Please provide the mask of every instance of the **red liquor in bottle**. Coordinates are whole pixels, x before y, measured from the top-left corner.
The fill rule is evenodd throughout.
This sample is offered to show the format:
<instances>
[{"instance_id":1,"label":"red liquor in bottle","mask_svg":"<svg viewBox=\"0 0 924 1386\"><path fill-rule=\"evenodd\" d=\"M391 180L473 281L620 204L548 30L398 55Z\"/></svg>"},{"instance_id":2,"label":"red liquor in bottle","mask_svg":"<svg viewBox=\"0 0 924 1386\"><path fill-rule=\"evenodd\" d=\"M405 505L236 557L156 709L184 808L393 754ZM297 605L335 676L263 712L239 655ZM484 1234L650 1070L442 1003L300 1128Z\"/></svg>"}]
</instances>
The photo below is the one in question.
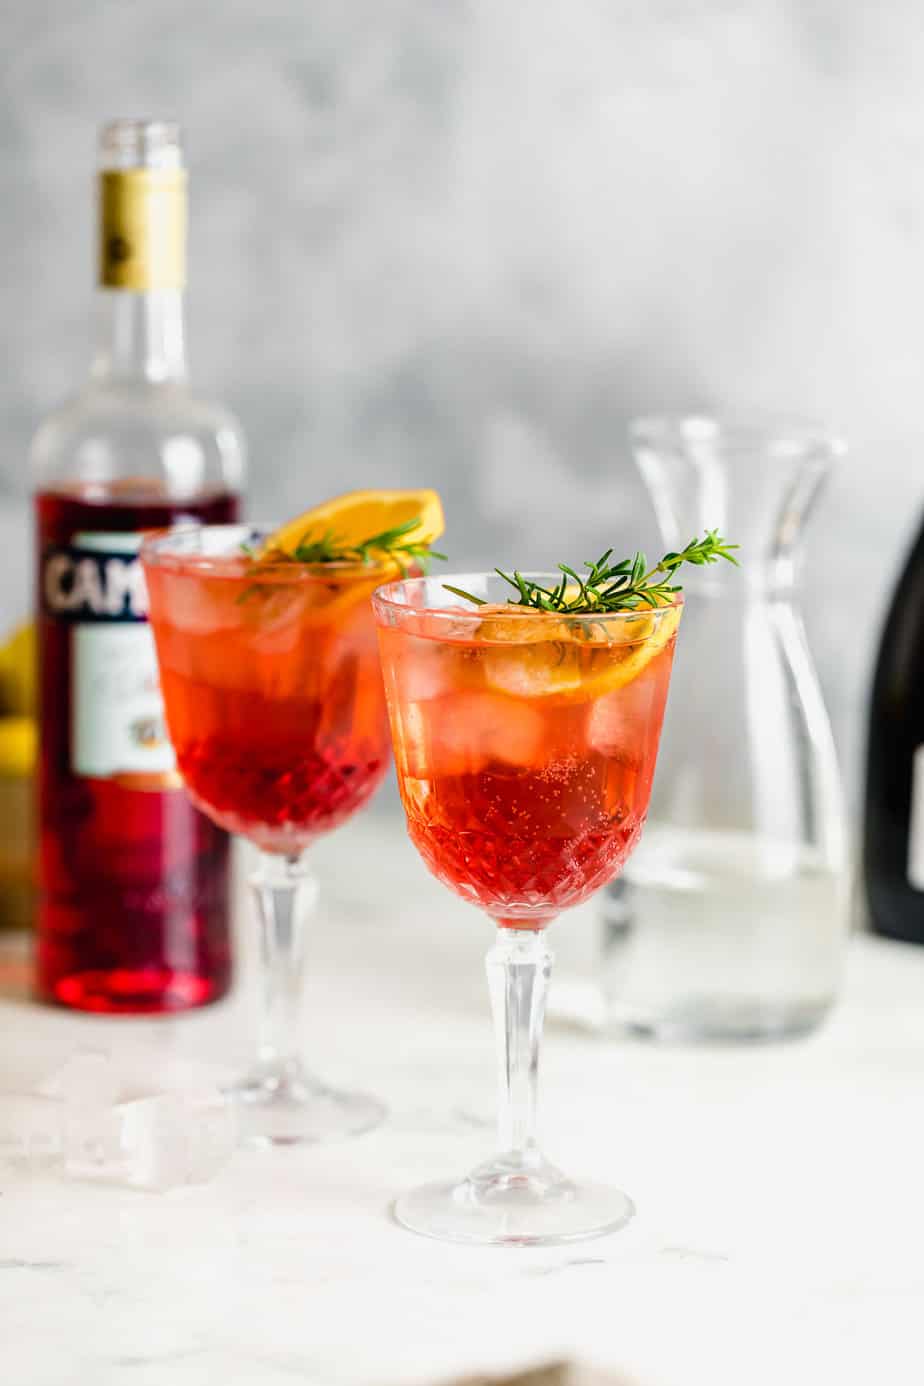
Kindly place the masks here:
<instances>
[{"instance_id":1,"label":"red liquor in bottle","mask_svg":"<svg viewBox=\"0 0 924 1386\"><path fill-rule=\"evenodd\" d=\"M40 894L38 917L38 990L45 998L83 1010L131 1013L169 1012L208 1003L224 994L230 984L229 843L227 836L192 807L179 781L166 732L138 549L143 531L182 522L235 520L243 471L243 444L238 427L226 410L192 396L186 381L182 306L185 181L176 126L155 122L118 122L102 132L100 279L108 328L88 388L45 420L34 440L41 742L39 778Z\"/></svg>"}]
</instances>

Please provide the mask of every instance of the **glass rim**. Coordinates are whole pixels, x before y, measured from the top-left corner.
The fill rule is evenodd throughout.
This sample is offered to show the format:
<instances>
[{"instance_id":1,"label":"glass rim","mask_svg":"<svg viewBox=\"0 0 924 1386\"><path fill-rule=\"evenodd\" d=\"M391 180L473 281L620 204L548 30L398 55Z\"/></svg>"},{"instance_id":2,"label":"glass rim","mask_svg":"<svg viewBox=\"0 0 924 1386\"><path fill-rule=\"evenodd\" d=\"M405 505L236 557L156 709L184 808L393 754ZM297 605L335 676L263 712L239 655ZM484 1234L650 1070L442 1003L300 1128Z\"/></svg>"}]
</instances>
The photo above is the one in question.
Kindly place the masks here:
<instances>
[{"instance_id":1,"label":"glass rim","mask_svg":"<svg viewBox=\"0 0 924 1386\"><path fill-rule=\"evenodd\" d=\"M847 453L846 441L818 420L797 414L792 415L774 411L731 409L727 410L640 414L629 421L628 430L631 443L677 441L687 444L719 443L732 449L776 446L782 449L801 452L816 450L824 451L829 457L839 459Z\"/></svg>"},{"instance_id":2,"label":"glass rim","mask_svg":"<svg viewBox=\"0 0 924 1386\"><path fill-rule=\"evenodd\" d=\"M173 547L177 542L195 534L245 531L255 536L264 538L282 527L278 524L241 522L219 524L186 523L144 531L139 553L142 563L149 567L191 569L200 574L239 580L242 575L240 568L241 562L246 556L243 552L207 553ZM293 558L277 562L261 563L259 571L260 581L268 578L304 582L354 579L367 581L376 580L386 572L388 564L360 563L346 560L323 563L307 563Z\"/></svg>"},{"instance_id":3,"label":"glass rim","mask_svg":"<svg viewBox=\"0 0 924 1386\"><path fill-rule=\"evenodd\" d=\"M480 614L481 608L445 605L416 605L398 599L399 594L417 584L438 583L444 591L447 583L461 587L487 579L501 580L496 572L475 572L443 574L402 578L379 586L371 597L377 615L381 612L397 613L409 620L424 614L430 619L458 624L461 620L479 624L483 618ZM524 607L515 602L510 603L510 619L523 620L521 613L527 610L531 619L560 621L564 619L584 624L615 624L648 616L660 618L663 614L683 606L684 596L682 591L673 594L673 600L657 607L650 607L644 604L634 608L608 612L590 612L576 613L544 611L538 608ZM562 573L552 571L526 571L521 575L531 581L541 581L548 586L560 581ZM503 619L507 613L491 612L493 620ZM446 591L447 604L456 596Z\"/></svg>"}]
</instances>

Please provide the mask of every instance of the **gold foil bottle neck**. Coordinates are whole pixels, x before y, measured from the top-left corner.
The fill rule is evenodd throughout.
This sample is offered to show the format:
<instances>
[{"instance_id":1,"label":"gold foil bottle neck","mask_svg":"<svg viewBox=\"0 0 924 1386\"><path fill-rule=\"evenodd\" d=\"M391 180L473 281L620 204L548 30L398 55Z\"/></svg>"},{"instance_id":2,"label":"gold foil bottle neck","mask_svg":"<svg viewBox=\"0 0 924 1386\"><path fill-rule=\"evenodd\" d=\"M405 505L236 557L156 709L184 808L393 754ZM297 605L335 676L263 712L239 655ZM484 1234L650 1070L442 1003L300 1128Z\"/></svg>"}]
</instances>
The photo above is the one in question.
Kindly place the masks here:
<instances>
[{"instance_id":1,"label":"gold foil bottle neck","mask_svg":"<svg viewBox=\"0 0 924 1386\"><path fill-rule=\"evenodd\" d=\"M186 201L186 172L181 169L106 169L99 174L99 282L103 287L138 292L160 289L179 289L185 286Z\"/></svg>"}]
</instances>

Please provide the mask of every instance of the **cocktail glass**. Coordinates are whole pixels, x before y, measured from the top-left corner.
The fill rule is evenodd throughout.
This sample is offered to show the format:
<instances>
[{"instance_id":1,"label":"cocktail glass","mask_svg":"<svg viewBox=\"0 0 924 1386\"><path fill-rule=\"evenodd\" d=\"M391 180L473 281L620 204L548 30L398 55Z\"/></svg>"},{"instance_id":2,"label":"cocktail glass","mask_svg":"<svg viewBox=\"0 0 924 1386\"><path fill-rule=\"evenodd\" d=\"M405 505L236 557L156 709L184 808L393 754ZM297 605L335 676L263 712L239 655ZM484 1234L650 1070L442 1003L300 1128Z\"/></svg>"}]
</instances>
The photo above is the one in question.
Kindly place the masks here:
<instances>
[{"instance_id":1,"label":"cocktail glass","mask_svg":"<svg viewBox=\"0 0 924 1386\"><path fill-rule=\"evenodd\" d=\"M261 930L263 977L262 1032L257 1067L232 1089L241 1104L244 1134L256 1142L289 1143L337 1138L372 1128L385 1112L371 1097L333 1090L305 1071L296 1046L304 964L306 923L317 896L317 884L307 864L306 851L316 837L337 827L372 797L389 762L389 736L370 595L387 570L358 564L307 565L291 561L255 567L247 553L272 531L237 525L180 528L148 538L141 549L169 733L185 786L194 803L220 826L251 841L261 853L251 883Z\"/></svg>"},{"instance_id":2,"label":"cocktail glass","mask_svg":"<svg viewBox=\"0 0 924 1386\"><path fill-rule=\"evenodd\" d=\"M459 1182L433 1183L406 1194L395 1205L396 1217L407 1228L434 1237L477 1243L556 1243L603 1234L621 1227L634 1212L629 1197L614 1188L572 1182L541 1155L535 1133L537 1069L551 959L544 931L558 913L587 899L619 871L637 842L647 811L682 599L662 608L575 617L503 605L510 589L500 577L470 575L445 580L489 603L476 608L449 593L441 579L412 579L383 586L373 597L399 782L410 836L431 872L463 898L481 907L497 924L496 942L485 960L497 1036L499 1084L499 1153ZM546 587L555 586L561 575L547 575Z\"/></svg>"}]
</instances>

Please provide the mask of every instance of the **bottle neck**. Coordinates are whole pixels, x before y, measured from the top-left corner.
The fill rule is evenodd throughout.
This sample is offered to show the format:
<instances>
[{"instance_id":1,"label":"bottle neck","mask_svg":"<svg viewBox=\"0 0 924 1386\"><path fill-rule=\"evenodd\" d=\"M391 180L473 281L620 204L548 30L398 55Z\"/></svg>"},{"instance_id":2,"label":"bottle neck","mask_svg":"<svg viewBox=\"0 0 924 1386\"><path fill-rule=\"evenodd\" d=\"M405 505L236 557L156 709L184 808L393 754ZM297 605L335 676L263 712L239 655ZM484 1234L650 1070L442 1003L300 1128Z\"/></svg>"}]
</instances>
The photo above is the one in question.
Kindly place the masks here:
<instances>
[{"instance_id":1,"label":"bottle neck","mask_svg":"<svg viewBox=\"0 0 924 1386\"><path fill-rule=\"evenodd\" d=\"M184 294L180 288L165 288L139 292L104 288L99 291L99 343L92 374L97 380L146 383L185 381L187 377L185 338Z\"/></svg>"}]
</instances>

